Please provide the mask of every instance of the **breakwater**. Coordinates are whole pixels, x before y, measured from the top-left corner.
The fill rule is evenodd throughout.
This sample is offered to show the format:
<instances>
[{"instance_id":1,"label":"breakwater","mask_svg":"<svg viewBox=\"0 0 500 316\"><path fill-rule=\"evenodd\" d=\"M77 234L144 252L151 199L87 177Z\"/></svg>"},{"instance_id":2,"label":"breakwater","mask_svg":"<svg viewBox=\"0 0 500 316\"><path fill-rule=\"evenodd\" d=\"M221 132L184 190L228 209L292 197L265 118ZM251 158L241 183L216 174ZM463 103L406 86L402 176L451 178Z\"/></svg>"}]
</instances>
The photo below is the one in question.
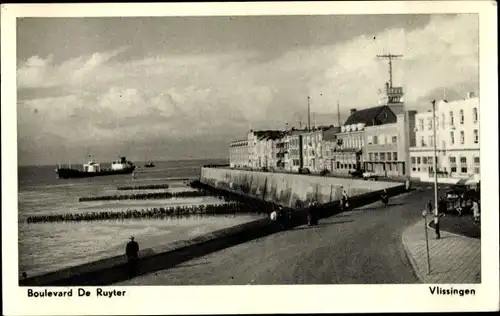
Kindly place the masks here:
<instances>
[{"instance_id":1,"label":"breakwater","mask_svg":"<svg viewBox=\"0 0 500 316\"><path fill-rule=\"evenodd\" d=\"M127 186L117 187L117 190L140 190L159 189L168 189L170 185L166 184L154 184L152 185L145 185L131 186Z\"/></svg>"},{"instance_id":2,"label":"breakwater","mask_svg":"<svg viewBox=\"0 0 500 316\"><path fill-rule=\"evenodd\" d=\"M123 200L135 200L158 199L181 198L187 198L207 196L210 195L208 192L202 191L181 191L179 192L158 192L152 193L130 194L116 195L104 196L100 196L80 197L78 202L97 201Z\"/></svg>"},{"instance_id":3,"label":"breakwater","mask_svg":"<svg viewBox=\"0 0 500 316\"><path fill-rule=\"evenodd\" d=\"M31 216L26 219L27 223L65 222L78 221L93 221L114 220L137 219L160 219L170 217L182 217L194 215L224 215L247 214L251 213L258 214L268 214L270 211L251 204L246 204L238 202L223 204L215 204L171 207L167 208L150 208L138 210L136 209L129 209L121 211L110 212L106 211L102 212L72 213L49 215L41 215Z\"/></svg>"}]
</instances>

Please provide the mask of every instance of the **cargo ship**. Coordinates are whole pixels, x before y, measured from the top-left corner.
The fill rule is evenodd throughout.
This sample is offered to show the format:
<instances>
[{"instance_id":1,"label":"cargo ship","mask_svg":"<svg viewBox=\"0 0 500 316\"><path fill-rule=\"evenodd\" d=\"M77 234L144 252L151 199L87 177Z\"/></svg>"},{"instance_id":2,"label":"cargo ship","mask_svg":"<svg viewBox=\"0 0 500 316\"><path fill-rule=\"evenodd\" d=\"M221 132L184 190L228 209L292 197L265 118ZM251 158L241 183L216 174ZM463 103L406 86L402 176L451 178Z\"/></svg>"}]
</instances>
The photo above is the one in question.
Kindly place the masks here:
<instances>
[{"instance_id":1,"label":"cargo ship","mask_svg":"<svg viewBox=\"0 0 500 316\"><path fill-rule=\"evenodd\" d=\"M67 168L57 168L56 171L58 178L62 179L79 178L102 176L116 175L133 173L136 167L133 163L127 161L126 157L121 157L120 160L113 161L110 169L101 169L100 164L94 162L94 161L91 155L89 162L87 164L83 164L83 170L73 169L71 167Z\"/></svg>"}]
</instances>

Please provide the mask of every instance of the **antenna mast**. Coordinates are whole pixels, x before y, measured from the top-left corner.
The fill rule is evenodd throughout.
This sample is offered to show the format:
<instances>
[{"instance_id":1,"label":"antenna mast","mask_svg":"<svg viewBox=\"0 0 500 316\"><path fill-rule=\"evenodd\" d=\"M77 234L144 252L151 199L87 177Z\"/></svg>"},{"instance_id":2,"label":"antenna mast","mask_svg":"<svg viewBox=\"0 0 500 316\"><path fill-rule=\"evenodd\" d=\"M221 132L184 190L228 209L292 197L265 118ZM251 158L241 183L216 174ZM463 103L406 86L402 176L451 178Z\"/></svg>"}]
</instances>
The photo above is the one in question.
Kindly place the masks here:
<instances>
[{"instance_id":1,"label":"antenna mast","mask_svg":"<svg viewBox=\"0 0 500 316\"><path fill-rule=\"evenodd\" d=\"M401 58L403 55L385 54L381 54L383 55L377 55L377 57L384 59L388 59L389 61L389 87L391 88L393 87L393 83L392 64L392 60L395 59Z\"/></svg>"},{"instance_id":2,"label":"antenna mast","mask_svg":"<svg viewBox=\"0 0 500 316\"><path fill-rule=\"evenodd\" d=\"M338 126L341 126L340 111L339 105L339 101L337 99L337 110L338 122Z\"/></svg>"},{"instance_id":3,"label":"antenna mast","mask_svg":"<svg viewBox=\"0 0 500 316\"><path fill-rule=\"evenodd\" d=\"M308 103L308 130L310 130L310 96L307 97Z\"/></svg>"}]
</instances>

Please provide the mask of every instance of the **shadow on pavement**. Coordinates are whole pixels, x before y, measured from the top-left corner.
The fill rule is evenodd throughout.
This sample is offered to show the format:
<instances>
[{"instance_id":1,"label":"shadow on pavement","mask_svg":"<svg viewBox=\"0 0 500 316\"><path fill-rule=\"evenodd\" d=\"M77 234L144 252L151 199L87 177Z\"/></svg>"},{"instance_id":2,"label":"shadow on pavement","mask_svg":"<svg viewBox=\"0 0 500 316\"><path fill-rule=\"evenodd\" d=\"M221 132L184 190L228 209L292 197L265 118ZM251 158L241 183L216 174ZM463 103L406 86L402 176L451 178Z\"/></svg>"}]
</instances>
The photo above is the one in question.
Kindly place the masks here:
<instances>
[{"instance_id":1,"label":"shadow on pavement","mask_svg":"<svg viewBox=\"0 0 500 316\"><path fill-rule=\"evenodd\" d=\"M291 231L297 230L312 229L316 228L325 227L333 225L346 223L353 222L355 221L353 220L343 220L339 221L324 223L318 223L317 225L313 226L302 226L293 228Z\"/></svg>"}]
</instances>

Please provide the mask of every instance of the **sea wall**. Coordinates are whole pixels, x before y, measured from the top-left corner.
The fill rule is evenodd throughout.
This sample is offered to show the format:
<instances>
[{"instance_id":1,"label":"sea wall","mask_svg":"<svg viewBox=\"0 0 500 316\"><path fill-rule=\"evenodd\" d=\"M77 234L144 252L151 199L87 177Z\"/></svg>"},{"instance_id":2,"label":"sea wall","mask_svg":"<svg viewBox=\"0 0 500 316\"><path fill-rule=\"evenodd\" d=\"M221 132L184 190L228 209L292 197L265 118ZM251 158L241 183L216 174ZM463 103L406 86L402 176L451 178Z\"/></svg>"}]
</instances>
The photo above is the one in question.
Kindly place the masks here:
<instances>
[{"instance_id":1,"label":"sea wall","mask_svg":"<svg viewBox=\"0 0 500 316\"><path fill-rule=\"evenodd\" d=\"M217 188L225 189L245 194L274 203L289 207L294 207L301 202L316 200L322 204L332 202L340 199L344 189L350 197L357 196L371 192L383 191L382 190L404 186L404 184L395 182L373 181L368 181L360 179L351 179L328 177L323 177L312 175L291 174L238 170L220 167L203 167L201 171L200 182L207 185Z\"/></svg>"}]
</instances>

